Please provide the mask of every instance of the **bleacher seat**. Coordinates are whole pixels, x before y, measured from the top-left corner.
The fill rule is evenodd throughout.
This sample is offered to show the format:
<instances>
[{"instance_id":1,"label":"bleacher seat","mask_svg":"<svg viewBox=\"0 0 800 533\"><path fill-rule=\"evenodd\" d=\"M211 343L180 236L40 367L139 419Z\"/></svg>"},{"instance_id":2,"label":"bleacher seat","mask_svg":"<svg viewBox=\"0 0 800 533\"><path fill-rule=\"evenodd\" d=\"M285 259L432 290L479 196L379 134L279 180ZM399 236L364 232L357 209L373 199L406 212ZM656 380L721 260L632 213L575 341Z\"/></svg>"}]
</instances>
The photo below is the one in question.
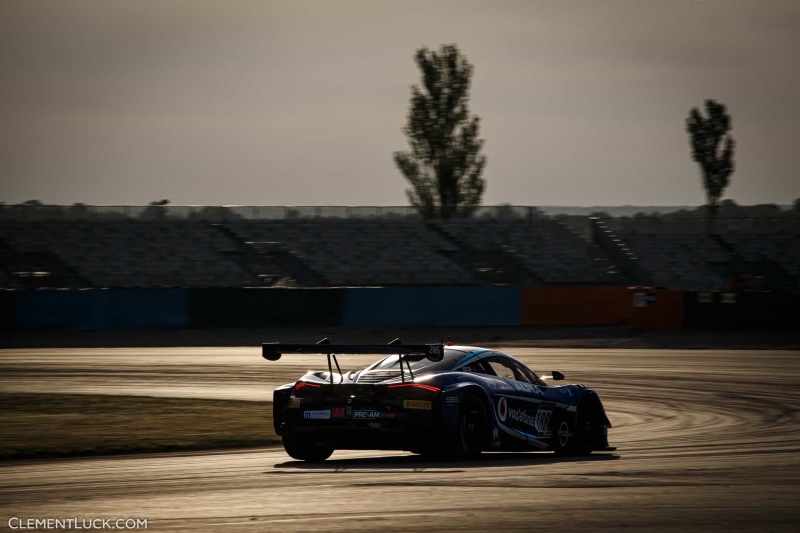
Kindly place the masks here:
<instances>
[{"instance_id":1,"label":"bleacher seat","mask_svg":"<svg viewBox=\"0 0 800 533\"><path fill-rule=\"evenodd\" d=\"M611 282L623 282L619 276L608 271L607 265L598 263L590 252L588 243L581 242L578 236L573 234L550 219L537 218L532 220L524 219L511 220L493 219L457 219L435 222L443 231L458 241L478 250L486 252L499 251L521 259L526 268L547 284L603 284Z\"/></svg>"},{"instance_id":2,"label":"bleacher seat","mask_svg":"<svg viewBox=\"0 0 800 533\"><path fill-rule=\"evenodd\" d=\"M280 242L295 253L313 269L324 276L334 286L421 284L468 284L476 282L471 274L437 251L453 251L455 246L428 228L419 220L311 219L306 220L248 221L230 221L227 225L238 237L254 246L262 242Z\"/></svg>"},{"instance_id":3,"label":"bleacher seat","mask_svg":"<svg viewBox=\"0 0 800 533\"><path fill-rule=\"evenodd\" d=\"M233 243L217 230L202 222L188 221L153 221L113 220L105 221L14 222L0 224L0 237L21 253L46 251L56 254L72 269L96 287L177 287L200 286L241 286L253 284L251 276L224 254L232 249Z\"/></svg>"}]
</instances>

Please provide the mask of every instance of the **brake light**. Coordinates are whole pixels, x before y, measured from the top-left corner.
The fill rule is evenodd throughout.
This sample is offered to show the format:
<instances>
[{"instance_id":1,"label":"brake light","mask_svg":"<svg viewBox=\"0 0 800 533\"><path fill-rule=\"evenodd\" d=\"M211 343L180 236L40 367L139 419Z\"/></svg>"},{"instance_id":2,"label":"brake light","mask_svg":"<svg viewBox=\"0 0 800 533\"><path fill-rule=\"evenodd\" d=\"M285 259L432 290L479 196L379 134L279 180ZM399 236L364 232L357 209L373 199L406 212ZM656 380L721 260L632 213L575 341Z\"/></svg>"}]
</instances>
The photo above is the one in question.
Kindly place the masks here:
<instances>
[{"instance_id":1,"label":"brake light","mask_svg":"<svg viewBox=\"0 0 800 533\"><path fill-rule=\"evenodd\" d=\"M318 395L321 391L320 392L321 387L319 384L304 382L299 382L295 384L294 390L293 397L298 397L305 396L305 397Z\"/></svg>"},{"instance_id":2,"label":"brake light","mask_svg":"<svg viewBox=\"0 0 800 533\"><path fill-rule=\"evenodd\" d=\"M398 388L409 387L419 389L423 389L435 393L441 392L441 388L429 385L416 383L411 383L409 384L397 384L388 386L389 389L394 389Z\"/></svg>"}]
</instances>

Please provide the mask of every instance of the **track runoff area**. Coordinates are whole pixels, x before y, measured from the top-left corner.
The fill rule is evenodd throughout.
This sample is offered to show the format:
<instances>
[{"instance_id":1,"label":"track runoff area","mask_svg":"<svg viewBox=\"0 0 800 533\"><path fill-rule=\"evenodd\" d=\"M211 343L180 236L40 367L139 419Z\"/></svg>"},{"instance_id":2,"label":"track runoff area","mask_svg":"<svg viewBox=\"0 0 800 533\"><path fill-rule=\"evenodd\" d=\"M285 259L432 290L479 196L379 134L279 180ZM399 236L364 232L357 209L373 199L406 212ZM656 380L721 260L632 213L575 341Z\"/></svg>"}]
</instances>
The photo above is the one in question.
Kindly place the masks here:
<instances>
[{"instance_id":1,"label":"track runoff area","mask_svg":"<svg viewBox=\"0 0 800 533\"><path fill-rule=\"evenodd\" d=\"M548 452L484 454L478 461L427 462L409 453L338 451L322 465L291 460L280 447L273 448L9 462L0 465L0 516L4 530L10 517L146 517L149 531L466 531L547 529L561 531L797 531L800 516L800 351L498 348L538 371L561 370L569 382L585 383L599 391L613 425L608 438L617 451L565 459ZM299 355L266 364L258 347L236 348L64 349L1 350L0 367L14 372L0 372L2 390L45 390L49 391L241 399L269 402L273 387L294 380L306 370L324 366L324 357ZM364 356L341 357L342 370L366 366Z\"/></svg>"}]
</instances>

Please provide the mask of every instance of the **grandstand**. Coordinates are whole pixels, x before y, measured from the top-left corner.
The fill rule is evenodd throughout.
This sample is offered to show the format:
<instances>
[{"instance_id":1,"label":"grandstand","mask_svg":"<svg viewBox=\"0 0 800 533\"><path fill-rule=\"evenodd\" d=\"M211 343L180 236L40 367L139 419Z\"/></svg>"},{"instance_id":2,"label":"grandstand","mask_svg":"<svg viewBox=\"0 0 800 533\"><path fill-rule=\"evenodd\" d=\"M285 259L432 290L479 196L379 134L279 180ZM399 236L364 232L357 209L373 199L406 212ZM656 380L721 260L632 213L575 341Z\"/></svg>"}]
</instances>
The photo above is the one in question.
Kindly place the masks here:
<instances>
[{"instance_id":1,"label":"grandstand","mask_svg":"<svg viewBox=\"0 0 800 533\"><path fill-rule=\"evenodd\" d=\"M593 240L603 246L624 272L642 284L673 289L702 290L724 290L736 269L745 273L758 290L798 290L800 278L800 219L791 217L775 218L719 218L709 233L704 219L690 218L640 217L629 219L591 219L594 226Z\"/></svg>"},{"instance_id":2,"label":"grandstand","mask_svg":"<svg viewBox=\"0 0 800 533\"><path fill-rule=\"evenodd\" d=\"M410 208L378 208L184 207L60 208L42 205L27 210L0 210L0 288L172 287L331 286L396 286L513 284L535 286L566 285L648 285L677 289L724 290L734 270L741 270L758 280L758 288L796 290L800 276L800 240L797 219L785 218L774 221L726 220L710 235L701 219L581 219L591 223L592 232L578 231L555 217L544 216L536 208L483 208L470 219L423 220Z\"/></svg>"}]
</instances>

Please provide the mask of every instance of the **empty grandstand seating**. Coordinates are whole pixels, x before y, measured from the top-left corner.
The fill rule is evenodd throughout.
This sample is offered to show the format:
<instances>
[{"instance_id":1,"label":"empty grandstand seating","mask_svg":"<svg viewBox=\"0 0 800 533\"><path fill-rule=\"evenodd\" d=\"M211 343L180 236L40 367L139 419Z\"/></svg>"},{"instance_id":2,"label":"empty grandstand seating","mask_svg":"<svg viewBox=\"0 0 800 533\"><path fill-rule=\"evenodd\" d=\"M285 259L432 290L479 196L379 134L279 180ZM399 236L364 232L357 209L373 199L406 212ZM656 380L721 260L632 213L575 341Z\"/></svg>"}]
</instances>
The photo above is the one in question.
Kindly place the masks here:
<instances>
[{"instance_id":1,"label":"empty grandstand seating","mask_svg":"<svg viewBox=\"0 0 800 533\"><path fill-rule=\"evenodd\" d=\"M584 242L569 230L550 219L539 217L532 219L458 219L434 222L442 231L457 241L479 250L506 254L521 259L526 268L534 274L545 284L602 284L623 281L607 261L597 255L588 242Z\"/></svg>"},{"instance_id":2,"label":"empty grandstand seating","mask_svg":"<svg viewBox=\"0 0 800 533\"><path fill-rule=\"evenodd\" d=\"M723 238L740 254L745 261L754 263L768 261L777 263L791 276L796 278L800 277L800 233L782 230L774 232L759 232L729 231L722 234Z\"/></svg>"},{"instance_id":3,"label":"empty grandstand seating","mask_svg":"<svg viewBox=\"0 0 800 533\"><path fill-rule=\"evenodd\" d=\"M427 221L411 216L344 218L287 218L273 219L222 218L215 220L176 218L137 221L120 214L114 219L5 219L0 221L0 288L69 287L231 287L272 285L313 286L466 285L492 284L569 285L649 284L676 289L724 290L735 268L759 275L768 288L797 287L800 276L800 230L785 223L772 230L760 223L721 226L717 234L709 235L702 219L608 219L591 242L554 219L526 210L524 214ZM257 212L239 209L245 215Z\"/></svg>"},{"instance_id":4,"label":"empty grandstand seating","mask_svg":"<svg viewBox=\"0 0 800 533\"><path fill-rule=\"evenodd\" d=\"M476 282L471 274L437 251L454 251L457 247L429 229L419 220L302 219L269 221L230 221L226 225L246 243L257 248L267 242L277 242L296 252L309 266L324 277L330 285L454 284L468 284Z\"/></svg>"},{"instance_id":5,"label":"empty grandstand seating","mask_svg":"<svg viewBox=\"0 0 800 533\"><path fill-rule=\"evenodd\" d=\"M630 219L605 219L597 222L611 230L613 236L632 252L638 265L647 273L646 283L676 289L725 290L735 270L741 270L749 279L758 279L757 288L768 289L796 290L800 267L800 231L795 218L754 219L734 218L717 220L710 233L703 218L634 218Z\"/></svg>"},{"instance_id":6,"label":"empty grandstand seating","mask_svg":"<svg viewBox=\"0 0 800 533\"><path fill-rule=\"evenodd\" d=\"M641 233L634 231L617 232L617 237L632 250L643 268L649 273L651 283L656 286L661 286L676 289L725 290L730 269L720 268L719 264L730 262L730 255L710 236L704 233Z\"/></svg>"},{"instance_id":7,"label":"empty grandstand seating","mask_svg":"<svg viewBox=\"0 0 800 533\"><path fill-rule=\"evenodd\" d=\"M101 222L87 221L66 221L7 223L0 224L0 237L17 251L24 254L46 251L56 254L67 265L95 287L160 287L183 286L240 286L253 284L254 280L237 264L224 254L235 249L235 244L210 225L192 221L148 221L114 220Z\"/></svg>"}]
</instances>

